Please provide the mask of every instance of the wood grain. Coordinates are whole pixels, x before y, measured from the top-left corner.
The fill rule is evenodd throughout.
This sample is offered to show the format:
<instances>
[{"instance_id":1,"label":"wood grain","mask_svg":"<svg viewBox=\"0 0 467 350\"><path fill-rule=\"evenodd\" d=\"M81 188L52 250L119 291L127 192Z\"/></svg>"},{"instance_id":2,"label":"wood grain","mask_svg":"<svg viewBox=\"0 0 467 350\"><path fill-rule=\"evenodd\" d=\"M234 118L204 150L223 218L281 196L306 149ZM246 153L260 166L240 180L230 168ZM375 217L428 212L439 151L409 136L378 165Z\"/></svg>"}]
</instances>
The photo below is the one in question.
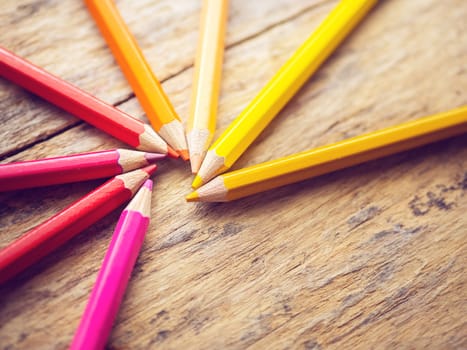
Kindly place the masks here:
<instances>
[{"instance_id":1,"label":"wood grain","mask_svg":"<svg viewBox=\"0 0 467 350\"><path fill-rule=\"evenodd\" d=\"M302 349L347 348L458 349L467 347L466 299L467 227L467 136L462 136L280 189L276 192L224 204L190 204L183 202L191 181L189 166L179 161L165 160L155 176L151 225L109 343L110 349L247 348ZM236 168L271 159L397 123L467 104L467 4L462 0L393 0L382 2L299 93L237 163ZM71 341L119 215L118 210L0 290L0 349L64 349ZM81 3L66 1L0 1L0 20L12 29L0 32L2 44L140 118L146 118ZM230 13L217 135L225 128L333 7L336 1L233 1ZM182 118L187 119L200 3L192 1L122 1L117 2ZM124 146L118 142L3 81L0 86L1 130L0 152L6 162ZM0 247L99 185L101 181L0 194Z\"/></svg>"}]
</instances>

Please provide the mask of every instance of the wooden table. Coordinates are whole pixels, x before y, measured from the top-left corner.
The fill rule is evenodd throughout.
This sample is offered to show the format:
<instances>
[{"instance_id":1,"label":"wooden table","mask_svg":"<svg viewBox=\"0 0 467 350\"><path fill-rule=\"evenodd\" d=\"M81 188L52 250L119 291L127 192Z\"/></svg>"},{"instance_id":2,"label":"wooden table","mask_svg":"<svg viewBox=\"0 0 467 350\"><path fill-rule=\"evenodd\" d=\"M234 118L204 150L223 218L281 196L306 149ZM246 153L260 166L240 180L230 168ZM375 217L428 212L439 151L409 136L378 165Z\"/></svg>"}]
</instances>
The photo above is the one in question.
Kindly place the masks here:
<instances>
[{"instance_id":1,"label":"wooden table","mask_svg":"<svg viewBox=\"0 0 467 350\"><path fill-rule=\"evenodd\" d=\"M192 349L295 348L303 349L346 348L467 348L467 239L467 139L465 135L270 192L226 204L185 204L184 195L191 191L189 165L173 160L162 162L156 178L151 226L109 341L109 349ZM386 0L377 7L298 94L239 161L238 168L467 104L467 2L463 0ZM66 349L77 326L118 217L118 210L0 289L0 349ZM1 0L0 5L0 43L20 55L141 119L147 119L81 1ZM217 135L222 131L329 12L338 1L312 0L231 1ZM183 120L187 118L199 18L199 0L121 0L116 2ZM121 143L8 82L0 80L0 157L6 162L121 147ZM0 194L0 246L4 246L104 181L90 182Z\"/></svg>"}]
</instances>

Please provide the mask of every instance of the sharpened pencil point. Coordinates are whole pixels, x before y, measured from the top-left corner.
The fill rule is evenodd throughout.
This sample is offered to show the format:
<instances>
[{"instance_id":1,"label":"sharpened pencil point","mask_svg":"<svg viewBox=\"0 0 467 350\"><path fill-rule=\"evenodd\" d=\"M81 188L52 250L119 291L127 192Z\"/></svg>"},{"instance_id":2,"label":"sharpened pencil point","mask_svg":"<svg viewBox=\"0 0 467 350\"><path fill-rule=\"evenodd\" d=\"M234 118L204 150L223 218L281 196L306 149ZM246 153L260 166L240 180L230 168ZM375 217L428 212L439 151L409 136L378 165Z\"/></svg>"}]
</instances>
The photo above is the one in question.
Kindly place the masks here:
<instances>
[{"instance_id":1,"label":"sharpened pencil point","mask_svg":"<svg viewBox=\"0 0 467 350\"><path fill-rule=\"evenodd\" d=\"M174 150L169 146L167 146L168 148L168 153L167 153L170 158L172 158L176 159L180 157L180 155Z\"/></svg>"},{"instance_id":2,"label":"sharpened pencil point","mask_svg":"<svg viewBox=\"0 0 467 350\"><path fill-rule=\"evenodd\" d=\"M152 191L153 187L153 181L149 179L148 180L147 179L143 185L143 187L145 187L151 191Z\"/></svg>"},{"instance_id":3,"label":"sharpened pencil point","mask_svg":"<svg viewBox=\"0 0 467 350\"><path fill-rule=\"evenodd\" d=\"M195 189L196 189L203 185L203 181L202 178L198 175L196 175L192 183L192 188Z\"/></svg>"},{"instance_id":4,"label":"sharpened pencil point","mask_svg":"<svg viewBox=\"0 0 467 350\"><path fill-rule=\"evenodd\" d=\"M200 154L196 153L190 155L191 168L192 174L197 174L201 165L202 160L202 156Z\"/></svg>"},{"instance_id":5,"label":"sharpened pencil point","mask_svg":"<svg viewBox=\"0 0 467 350\"><path fill-rule=\"evenodd\" d=\"M163 159L167 156L165 154L155 153L146 153L145 155L145 159L149 162L147 163L152 163L159 160Z\"/></svg>"},{"instance_id":6,"label":"sharpened pencil point","mask_svg":"<svg viewBox=\"0 0 467 350\"><path fill-rule=\"evenodd\" d=\"M142 170L144 171L150 176L156 171L157 167L156 163L151 165L147 166L141 169Z\"/></svg>"},{"instance_id":7,"label":"sharpened pencil point","mask_svg":"<svg viewBox=\"0 0 467 350\"><path fill-rule=\"evenodd\" d=\"M186 196L186 201L189 202L194 202L198 201L199 197L197 192L195 191Z\"/></svg>"},{"instance_id":8,"label":"sharpened pencil point","mask_svg":"<svg viewBox=\"0 0 467 350\"><path fill-rule=\"evenodd\" d=\"M178 153L179 153L183 160L188 161L190 159L188 150L186 149L182 150L179 150Z\"/></svg>"}]
</instances>

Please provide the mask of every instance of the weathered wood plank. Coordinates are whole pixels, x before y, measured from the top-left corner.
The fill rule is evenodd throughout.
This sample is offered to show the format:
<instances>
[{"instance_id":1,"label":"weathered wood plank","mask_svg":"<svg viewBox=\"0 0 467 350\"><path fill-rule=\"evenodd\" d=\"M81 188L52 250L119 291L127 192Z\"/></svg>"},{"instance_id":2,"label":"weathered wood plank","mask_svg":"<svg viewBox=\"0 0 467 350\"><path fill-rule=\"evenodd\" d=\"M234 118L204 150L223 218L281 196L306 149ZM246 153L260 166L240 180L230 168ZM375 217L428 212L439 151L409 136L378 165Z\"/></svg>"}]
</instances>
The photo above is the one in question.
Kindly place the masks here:
<instances>
[{"instance_id":1,"label":"weathered wood plank","mask_svg":"<svg viewBox=\"0 0 467 350\"><path fill-rule=\"evenodd\" d=\"M190 177L187 163L165 161L157 174L151 226L109 343L112 348L303 348L463 348L467 342L465 286L467 211L467 136L463 136L264 194L223 205L194 205L184 203L183 195L189 192ZM467 5L462 0L416 1L393 0L382 3L368 18L241 159L237 167L262 161L467 103L466 28ZM65 349L74 333L118 216L117 211L8 285L0 288L0 344L5 348ZM224 129L333 6L327 2L227 49L218 130ZM99 184L99 181L0 195L0 247ZM10 161L120 146L118 142L86 125L81 125L6 159ZM192 72L190 68L163 83L181 114L186 115ZM135 115L144 116L136 100L132 98L121 107Z\"/></svg>"}]
</instances>

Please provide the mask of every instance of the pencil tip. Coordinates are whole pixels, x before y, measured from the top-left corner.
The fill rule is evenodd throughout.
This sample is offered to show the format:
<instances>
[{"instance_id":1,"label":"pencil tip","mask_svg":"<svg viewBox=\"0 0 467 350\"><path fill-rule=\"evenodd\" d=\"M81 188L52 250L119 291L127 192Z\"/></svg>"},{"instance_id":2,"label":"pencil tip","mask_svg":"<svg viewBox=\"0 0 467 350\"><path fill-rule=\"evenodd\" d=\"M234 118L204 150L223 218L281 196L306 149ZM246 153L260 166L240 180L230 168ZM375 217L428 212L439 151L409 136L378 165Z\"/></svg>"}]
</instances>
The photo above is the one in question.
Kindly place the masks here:
<instances>
[{"instance_id":1,"label":"pencil tip","mask_svg":"<svg viewBox=\"0 0 467 350\"><path fill-rule=\"evenodd\" d=\"M199 188L202 184L203 186L203 181L201 177L198 175L196 175L192 183L192 188L195 189Z\"/></svg>"},{"instance_id":2,"label":"pencil tip","mask_svg":"<svg viewBox=\"0 0 467 350\"><path fill-rule=\"evenodd\" d=\"M145 159L146 159L148 163L152 163L156 161L160 160L166 157L166 155L165 154L155 153L145 153Z\"/></svg>"},{"instance_id":3,"label":"pencil tip","mask_svg":"<svg viewBox=\"0 0 467 350\"><path fill-rule=\"evenodd\" d=\"M136 187L134 191L136 193L132 200L130 201L124 211L130 212L128 211L136 212L149 219L151 210L151 199L152 195L153 181L147 178L142 185Z\"/></svg>"},{"instance_id":4,"label":"pencil tip","mask_svg":"<svg viewBox=\"0 0 467 350\"><path fill-rule=\"evenodd\" d=\"M174 158L175 159L179 158L180 155L174 150L169 146L167 146L168 148L168 153L167 153L170 158Z\"/></svg>"},{"instance_id":5,"label":"pencil tip","mask_svg":"<svg viewBox=\"0 0 467 350\"><path fill-rule=\"evenodd\" d=\"M167 145L165 141L148 125L144 123L144 131L140 134L139 139L140 145L137 147L139 150L159 153L167 153Z\"/></svg>"},{"instance_id":6,"label":"pencil tip","mask_svg":"<svg viewBox=\"0 0 467 350\"><path fill-rule=\"evenodd\" d=\"M152 191L153 187L153 181L149 179L148 180L147 179L143 185L143 187L147 188L150 191Z\"/></svg>"},{"instance_id":7,"label":"pencil tip","mask_svg":"<svg viewBox=\"0 0 467 350\"><path fill-rule=\"evenodd\" d=\"M182 158L183 160L188 161L190 159L189 154L187 149L182 149L184 150L178 150L178 152Z\"/></svg>"},{"instance_id":8,"label":"pencil tip","mask_svg":"<svg viewBox=\"0 0 467 350\"><path fill-rule=\"evenodd\" d=\"M151 165L147 166L141 169L142 170L144 171L150 176L156 171L157 167L156 163Z\"/></svg>"},{"instance_id":9,"label":"pencil tip","mask_svg":"<svg viewBox=\"0 0 467 350\"><path fill-rule=\"evenodd\" d=\"M200 154L196 153L190 155L191 168L192 174L197 174L201 165L202 160L202 156Z\"/></svg>"},{"instance_id":10,"label":"pencil tip","mask_svg":"<svg viewBox=\"0 0 467 350\"><path fill-rule=\"evenodd\" d=\"M198 201L199 197L197 192L195 191L191 193L186 196L186 201L189 202L193 202Z\"/></svg>"}]
</instances>

